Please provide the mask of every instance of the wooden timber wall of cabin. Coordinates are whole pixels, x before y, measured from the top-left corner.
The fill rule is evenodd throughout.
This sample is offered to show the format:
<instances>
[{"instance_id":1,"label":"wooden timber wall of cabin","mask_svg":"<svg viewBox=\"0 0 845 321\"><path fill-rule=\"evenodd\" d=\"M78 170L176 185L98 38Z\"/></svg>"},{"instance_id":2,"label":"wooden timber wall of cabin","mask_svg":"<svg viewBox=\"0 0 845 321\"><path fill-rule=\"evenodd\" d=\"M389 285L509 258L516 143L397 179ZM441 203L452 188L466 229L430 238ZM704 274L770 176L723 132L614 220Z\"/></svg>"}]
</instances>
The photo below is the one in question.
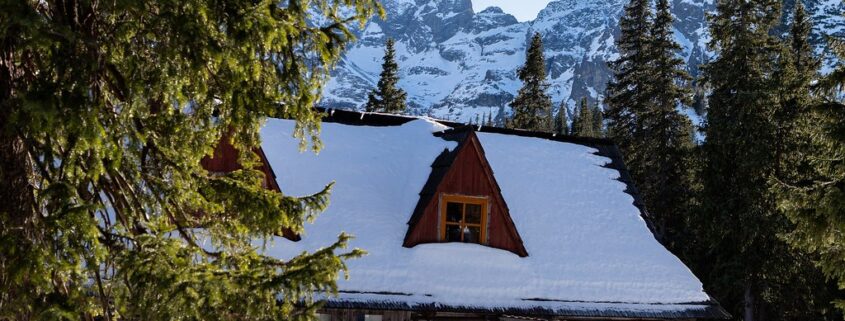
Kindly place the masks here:
<instances>
[{"instance_id":1,"label":"wooden timber wall of cabin","mask_svg":"<svg viewBox=\"0 0 845 321\"><path fill-rule=\"evenodd\" d=\"M487 196L489 202L487 226L487 246L506 250L524 256L523 246L519 244L521 240L511 228L506 206L497 187L490 180L493 174L487 163L483 160L484 154L479 142L473 137L459 152L437 188L431 200L426 206L422 216L412 232L407 242L409 246L425 243L433 243L440 242L439 228L440 224L439 205L441 194L457 194L469 196Z\"/></svg>"},{"instance_id":2,"label":"wooden timber wall of cabin","mask_svg":"<svg viewBox=\"0 0 845 321\"><path fill-rule=\"evenodd\" d=\"M243 168L238 162L239 152L224 138L217 146L212 157L204 157L201 161L201 166L210 172L215 173L229 173ZM263 187L276 191L281 191L276 181L276 177L261 147L258 147L253 150L260 157L261 163L257 169L261 170L264 174L264 178Z\"/></svg>"},{"instance_id":3,"label":"wooden timber wall of cabin","mask_svg":"<svg viewBox=\"0 0 845 321\"><path fill-rule=\"evenodd\" d=\"M430 320L443 321L536 321L545 319L530 318L518 319L503 317L493 314L464 313L450 312L434 312L432 311L424 312L393 310L376 310L354 309L321 309L318 313L324 316L320 321L365 321L365 316L380 316L382 321L426 321Z\"/></svg>"},{"instance_id":4,"label":"wooden timber wall of cabin","mask_svg":"<svg viewBox=\"0 0 845 321\"><path fill-rule=\"evenodd\" d=\"M317 314L322 315L319 321L364 321L366 315L381 316L381 321L566 321L570 320L577 321L649 321L666 320L664 319L645 319L617 317L557 317L553 316L543 317L527 317L507 315L468 313L444 312L421 312L390 310L343 309L320 309ZM671 319L674 321L695 321L695 319Z\"/></svg>"},{"instance_id":5,"label":"wooden timber wall of cabin","mask_svg":"<svg viewBox=\"0 0 845 321\"><path fill-rule=\"evenodd\" d=\"M364 315L378 315L382 317L382 321L412 321L412 312L408 311L398 311L376 310L344 309L322 309L317 313L329 316L328 320L321 318L320 321L364 321Z\"/></svg>"}]
</instances>

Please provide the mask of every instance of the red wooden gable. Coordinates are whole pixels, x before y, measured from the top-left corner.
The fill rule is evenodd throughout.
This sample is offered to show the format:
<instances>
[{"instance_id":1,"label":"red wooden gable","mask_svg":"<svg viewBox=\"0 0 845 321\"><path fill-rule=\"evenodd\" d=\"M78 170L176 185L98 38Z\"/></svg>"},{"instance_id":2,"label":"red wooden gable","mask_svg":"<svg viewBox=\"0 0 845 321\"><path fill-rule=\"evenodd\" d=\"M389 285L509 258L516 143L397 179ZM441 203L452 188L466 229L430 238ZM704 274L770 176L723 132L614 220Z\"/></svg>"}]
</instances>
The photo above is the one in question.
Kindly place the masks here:
<instances>
[{"instance_id":1,"label":"red wooden gable","mask_svg":"<svg viewBox=\"0 0 845 321\"><path fill-rule=\"evenodd\" d=\"M228 173L244 168L238 163L239 151L229 143L225 136L216 147L212 157L205 156L201 161L202 168L214 173ZM258 169L264 173L263 187L267 189L281 193L280 187L276 181L276 176L263 150L260 146L253 149L253 152L259 156L260 162ZM285 229L282 236L293 241L299 241L301 237L288 229Z\"/></svg>"},{"instance_id":2,"label":"red wooden gable","mask_svg":"<svg viewBox=\"0 0 845 321\"><path fill-rule=\"evenodd\" d=\"M229 173L243 168L238 162L239 153L225 138L216 146L212 157L205 156L201 161L203 168L211 172L220 173ZM280 189L276 181L276 176L271 167L261 147L260 146L252 150L259 156L261 164L258 169L262 171L265 175L263 186L268 189L280 192Z\"/></svg>"},{"instance_id":3,"label":"red wooden gable","mask_svg":"<svg viewBox=\"0 0 845 321\"><path fill-rule=\"evenodd\" d=\"M443 195L461 195L488 198L488 205L486 239L481 241L484 245L509 251L523 257L528 255L521 238L510 216L508 208L499 188L480 142L470 126L458 132L460 143L454 151L444 151L433 164L430 177L420 194L420 199L409 223L409 227L403 245L408 248L419 244L443 242L441 238L441 227L440 200Z\"/></svg>"}]
</instances>

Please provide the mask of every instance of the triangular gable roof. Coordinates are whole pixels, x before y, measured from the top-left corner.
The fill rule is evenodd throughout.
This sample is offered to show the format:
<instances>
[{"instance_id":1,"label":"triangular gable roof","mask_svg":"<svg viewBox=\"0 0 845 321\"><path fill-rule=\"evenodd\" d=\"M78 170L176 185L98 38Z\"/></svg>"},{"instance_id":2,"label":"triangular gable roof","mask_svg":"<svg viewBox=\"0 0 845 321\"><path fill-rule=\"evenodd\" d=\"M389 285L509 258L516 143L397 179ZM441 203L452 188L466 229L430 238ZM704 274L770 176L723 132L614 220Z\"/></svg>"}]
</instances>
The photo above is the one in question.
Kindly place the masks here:
<instances>
[{"instance_id":1,"label":"triangular gable roof","mask_svg":"<svg viewBox=\"0 0 845 321\"><path fill-rule=\"evenodd\" d=\"M472 126L464 126L456 129L451 129L435 135L445 139L459 142L458 146L452 150L445 149L432 164L431 174L419 194L420 198L408 223L408 229L403 245L407 247L411 247L425 243L433 243L439 241L438 236L431 233L437 230L432 228L425 229L420 227L420 222L424 221L423 225L431 225L439 222L436 212L438 197L442 193L467 193L459 188L444 186L445 178L462 179L460 169L454 165L456 160L463 159L468 164L462 164L477 169L472 172L483 177L474 177L474 180L483 182L485 190L489 191L492 204L491 218L488 230L495 232L485 240L485 245L510 251L522 257L529 256L510 215L506 200L501 196L501 189L496 180L492 169L485 156L484 150Z\"/></svg>"}]
</instances>

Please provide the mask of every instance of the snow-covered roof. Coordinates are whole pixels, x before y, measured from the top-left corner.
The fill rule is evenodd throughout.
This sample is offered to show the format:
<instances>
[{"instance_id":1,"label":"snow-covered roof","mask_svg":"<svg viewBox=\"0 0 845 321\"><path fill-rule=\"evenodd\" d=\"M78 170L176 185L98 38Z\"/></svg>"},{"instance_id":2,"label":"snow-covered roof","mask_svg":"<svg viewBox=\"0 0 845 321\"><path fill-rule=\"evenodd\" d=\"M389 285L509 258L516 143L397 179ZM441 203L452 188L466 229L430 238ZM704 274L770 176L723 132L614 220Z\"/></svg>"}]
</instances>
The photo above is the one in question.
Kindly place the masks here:
<instances>
[{"instance_id":1,"label":"snow-covered roof","mask_svg":"<svg viewBox=\"0 0 845 321\"><path fill-rule=\"evenodd\" d=\"M263 148L283 192L289 195L308 195L319 191L329 182L335 182L329 207L313 224L308 224L300 242L278 239L267 251L276 257L287 258L331 244L342 231L354 235L351 245L366 250L369 254L362 258L348 261L349 280L339 280L340 296L330 300L330 305L370 307L374 304L404 309L427 307L495 311L517 311L564 315L657 317L723 317L725 312L703 291L701 283L682 262L655 240L620 178L620 171L607 167L612 159L598 155L598 149L589 146L533 137L482 132L477 133L529 256L522 258L510 252L474 244L451 243L421 244L409 249L402 246L408 222L431 170L431 164L444 149L454 149L458 143L432 135L449 127L421 117L396 126L361 126L324 122L320 136L325 146L319 154L298 151L299 140L292 138L294 122L287 120L270 119L262 131Z\"/></svg>"}]
</instances>

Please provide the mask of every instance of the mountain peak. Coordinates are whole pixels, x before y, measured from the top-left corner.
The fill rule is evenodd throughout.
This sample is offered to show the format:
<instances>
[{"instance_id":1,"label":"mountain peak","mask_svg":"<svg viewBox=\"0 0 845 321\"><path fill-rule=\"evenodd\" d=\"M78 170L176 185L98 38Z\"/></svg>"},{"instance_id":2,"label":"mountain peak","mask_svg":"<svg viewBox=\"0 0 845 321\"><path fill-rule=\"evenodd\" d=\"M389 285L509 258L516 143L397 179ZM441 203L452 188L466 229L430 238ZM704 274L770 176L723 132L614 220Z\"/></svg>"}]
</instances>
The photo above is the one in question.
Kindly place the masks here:
<instances>
[{"instance_id":1,"label":"mountain peak","mask_svg":"<svg viewBox=\"0 0 845 321\"><path fill-rule=\"evenodd\" d=\"M479 12L477 13L480 14L504 14L504 12L500 7L496 6L490 6Z\"/></svg>"},{"instance_id":2,"label":"mountain peak","mask_svg":"<svg viewBox=\"0 0 845 321\"><path fill-rule=\"evenodd\" d=\"M388 19L372 21L358 33L359 39L347 52L325 88L322 105L338 108L361 109L369 92L378 81L385 37L397 39L397 57L402 77L399 84L408 93L409 113L467 122L490 116L497 118L509 110L508 105L522 84L516 77L516 70L525 60L525 47L531 34L539 31L543 36L550 85L549 92L556 106L563 102L572 108L584 96L593 102L600 101L611 73L606 63L618 57L614 39L618 34L618 21L628 0L553 0L541 11L535 20L521 23L498 7L489 7L477 13L473 13L471 0L384 0ZM714 0L670 0L675 18L675 36L682 49L679 54L694 76L698 71L696 67L713 57L706 45L708 37L706 13L714 10ZM845 18L839 15L845 7L841 2L828 0L804 0L808 12L812 13L815 25L814 32L819 52L825 52L822 34L845 35ZM797 0L784 0L790 4ZM826 66L833 62L826 59Z\"/></svg>"}]
</instances>

